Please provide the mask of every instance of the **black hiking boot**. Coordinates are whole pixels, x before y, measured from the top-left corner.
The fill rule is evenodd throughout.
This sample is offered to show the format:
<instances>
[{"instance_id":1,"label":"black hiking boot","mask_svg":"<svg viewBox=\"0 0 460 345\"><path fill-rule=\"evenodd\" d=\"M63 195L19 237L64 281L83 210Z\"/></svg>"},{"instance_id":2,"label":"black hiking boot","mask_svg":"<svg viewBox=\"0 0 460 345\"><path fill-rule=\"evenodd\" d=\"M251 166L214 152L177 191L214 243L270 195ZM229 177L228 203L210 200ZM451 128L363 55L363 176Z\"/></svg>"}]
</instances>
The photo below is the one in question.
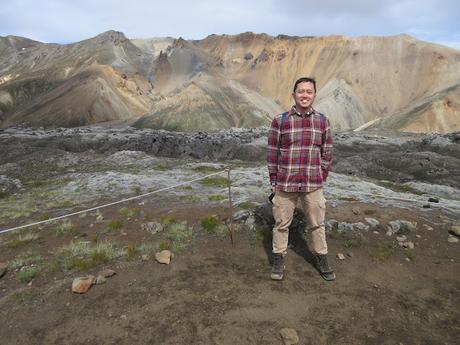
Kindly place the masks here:
<instances>
[{"instance_id":1,"label":"black hiking boot","mask_svg":"<svg viewBox=\"0 0 460 345\"><path fill-rule=\"evenodd\" d=\"M270 276L272 280L282 280L284 275L284 271L285 267L284 262L284 258L282 254L274 254L273 259L273 265L272 267L271 276Z\"/></svg>"},{"instance_id":2,"label":"black hiking boot","mask_svg":"<svg viewBox=\"0 0 460 345\"><path fill-rule=\"evenodd\" d=\"M316 256L315 254L316 263L316 267L322 277L327 281L332 281L336 279L336 276L334 272L329 266L326 255L317 254Z\"/></svg>"}]
</instances>

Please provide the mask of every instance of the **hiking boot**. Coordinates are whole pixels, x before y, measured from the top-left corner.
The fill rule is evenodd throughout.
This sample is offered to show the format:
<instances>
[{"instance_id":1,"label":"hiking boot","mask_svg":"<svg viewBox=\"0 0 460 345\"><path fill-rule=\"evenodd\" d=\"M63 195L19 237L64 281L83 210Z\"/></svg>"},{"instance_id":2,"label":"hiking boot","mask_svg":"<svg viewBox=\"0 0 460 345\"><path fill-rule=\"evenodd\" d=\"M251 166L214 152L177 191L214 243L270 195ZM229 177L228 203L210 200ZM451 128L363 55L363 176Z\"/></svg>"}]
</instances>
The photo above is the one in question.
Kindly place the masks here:
<instances>
[{"instance_id":1,"label":"hiking boot","mask_svg":"<svg viewBox=\"0 0 460 345\"><path fill-rule=\"evenodd\" d=\"M322 277L327 281L331 281L336 279L336 276L332 269L329 266L326 255L317 254L315 257L316 261L316 267Z\"/></svg>"},{"instance_id":2,"label":"hiking boot","mask_svg":"<svg viewBox=\"0 0 460 345\"><path fill-rule=\"evenodd\" d=\"M272 280L282 280L283 278L285 266L284 263L284 256L281 254L274 254L273 259L273 265L272 267L271 276L270 276Z\"/></svg>"}]
</instances>

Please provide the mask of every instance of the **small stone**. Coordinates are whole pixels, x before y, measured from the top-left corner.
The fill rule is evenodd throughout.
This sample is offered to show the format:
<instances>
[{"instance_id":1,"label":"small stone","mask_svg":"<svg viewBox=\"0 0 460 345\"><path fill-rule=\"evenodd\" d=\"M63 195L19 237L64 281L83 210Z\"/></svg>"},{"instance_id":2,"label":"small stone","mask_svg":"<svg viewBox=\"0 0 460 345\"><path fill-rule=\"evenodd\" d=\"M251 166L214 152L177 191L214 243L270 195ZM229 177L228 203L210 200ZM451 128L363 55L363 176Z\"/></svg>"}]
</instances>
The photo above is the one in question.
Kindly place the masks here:
<instances>
[{"instance_id":1,"label":"small stone","mask_svg":"<svg viewBox=\"0 0 460 345\"><path fill-rule=\"evenodd\" d=\"M125 314L123 314L119 317L123 320L127 320L127 315Z\"/></svg>"},{"instance_id":2,"label":"small stone","mask_svg":"<svg viewBox=\"0 0 460 345\"><path fill-rule=\"evenodd\" d=\"M104 216L103 218L102 214L98 214L96 218L97 223L98 222L102 222L104 220Z\"/></svg>"},{"instance_id":3,"label":"small stone","mask_svg":"<svg viewBox=\"0 0 460 345\"><path fill-rule=\"evenodd\" d=\"M66 305L66 307L69 307L70 306L70 302L67 302Z\"/></svg>"},{"instance_id":4,"label":"small stone","mask_svg":"<svg viewBox=\"0 0 460 345\"><path fill-rule=\"evenodd\" d=\"M105 284L107 282L107 278L104 277L100 275L99 274L96 278L95 283L97 285Z\"/></svg>"},{"instance_id":5,"label":"small stone","mask_svg":"<svg viewBox=\"0 0 460 345\"><path fill-rule=\"evenodd\" d=\"M404 248L413 249L414 249L415 246L413 242L409 241L408 242L404 242L403 245Z\"/></svg>"},{"instance_id":6,"label":"small stone","mask_svg":"<svg viewBox=\"0 0 460 345\"><path fill-rule=\"evenodd\" d=\"M141 257L141 260L144 261L148 261L150 259L149 255L145 254L144 253Z\"/></svg>"},{"instance_id":7,"label":"small stone","mask_svg":"<svg viewBox=\"0 0 460 345\"><path fill-rule=\"evenodd\" d=\"M424 204L422 207L426 209L431 207L430 204Z\"/></svg>"},{"instance_id":8,"label":"small stone","mask_svg":"<svg viewBox=\"0 0 460 345\"><path fill-rule=\"evenodd\" d=\"M450 230L450 233L457 236L460 236L460 225L454 225L456 226L452 226Z\"/></svg>"},{"instance_id":9,"label":"small stone","mask_svg":"<svg viewBox=\"0 0 460 345\"><path fill-rule=\"evenodd\" d=\"M280 334L285 345L291 345L296 344L299 342L299 338L297 333L295 329L289 328L283 328L282 330L281 328Z\"/></svg>"},{"instance_id":10,"label":"small stone","mask_svg":"<svg viewBox=\"0 0 460 345\"><path fill-rule=\"evenodd\" d=\"M421 235L417 234L416 235L415 234L416 238L421 238Z\"/></svg>"},{"instance_id":11,"label":"small stone","mask_svg":"<svg viewBox=\"0 0 460 345\"><path fill-rule=\"evenodd\" d=\"M428 200L428 202L437 203L439 203L439 199L438 198L430 197Z\"/></svg>"},{"instance_id":12,"label":"small stone","mask_svg":"<svg viewBox=\"0 0 460 345\"><path fill-rule=\"evenodd\" d=\"M168 250L164 250L155 254L155 258L157 261L158 262L162 264L169 264L171 259L171 252Z\"/></svg>"},{"instance_id":13,"label":"small stone","mask_svg":"<svg viewBox=\"0 0 460 345\"><path fill-rule=\"evenodd\" d=\"M407 262L411 262L411 259L406 257L405 259Z\"/></svg>"},{"instance_id":14,"label":"small stone","mask_svg":"<svg viewBox=\"0 0 460 345\"><path fill-rule=\"evenodd\" d=\"M91 275L88 275L90 276L76 278L73 280L72 287L72 292L82 294L86 293L90 288L93 285L95 277Z\"/></svg>"},{"instance_id":15,"label":"small stone","mask_svg":"<svg viewBox=\"0 0 460 345\"><path fill-rule=\"evenodd\" d=\"M152 234L155 234L160 232L164 230L164 228L162 224L161 223L153 222L146 222L148 223L143 223L142 222L141 227L143 231L147 231Z\"/></svg>"},{"instance_id":16,"label":"small stone","mask_svg":"<svg viewBox=\"0 0 460 345\"><path fill-rule=\"evenodd\" d=\"M379 232L377 231L373 231L374 234L379 234Z\"/></svg>"},{"instance_id":17,"label":"small stone","mask_svg":"<svg viewBox=\"0 0 460 345\"><path fill-rule=\"evenodd\" d=\"M352 208L352 213L356 215L359 215L360 214L360 210L357 208Z\"/></svg>"},{"instance_id":18,"label":"small stone","mask_svg":"<svg viewBox=\"0 0 460 345\"><path fill-rule=\"evenodd\" d=\"M459 241L459 239L453 236L449 236L448 241L450 243L458 243Z\"/></svg>"},{"instance_id":19,"label":"small stone","mask_svg":"<svg viewBox=\"0 0 460 345\"><path fill-rule=\"evenodd\" d=\"M351 258L355 256L354 255L352 252L348 252L347 255L347 256Z\"/></svg>"},{"instance_id":20,"label":"small stone","mask_svg":"<svg viewBox=\"0 0 460 345\"><path fill-rule=\"evenodd\" d=\"M365 220L371 227L372 228L373 228L377 227L380 223L377 219L368 217L366 217Z\"/></svg>"},{"instance_id":21,"label":"small stone","mask_svg":"<svg viewBox=\"0 0 460 345\"><path fill-rule=\"evenodd\" d=\"M109 269L105 269L101 271L98 274L98 276L103 276L101 277L108 278L113 276L117 273L113 270Z\"/></svg>"},{"instance_id":22,"label":"small stone","mask_svg":"<svg viewBox=\"0 0 460 345\"><path fill-rule=\"evenodd\" d=\"M344 254L340 253L337 254L337 259L341 260L345 260L345 258Z\"/></svg>"},{"instance_id":23,"label":"small stone","mask_svg":"<svg viewBox=\"0 0 460 345\"><path fill-rule=\"evenodd\" d=\"M355 227L357 230L364 231L368 231L370 227L368 226L370 225L365 225L364 223L360 222L356 223L352 223L354 229Z\"/></svg>"},{"instance_id":24,"label":"small stone","mask_svg":"<svg viewBox=\"0 0 460 345\"><path fill-rule=\"evenodd\" d=\"M407 240L407 236L403 235L399 236L397 236L396 239L398 242L403 242Z\"/></svg>"},{"instance_id":25,"label":"small stone","mask_svg":"<svg viewBox=\"0 0 460 345\"><path fill-rule=\"evenodd\" d=\"M430 226L426 224L422 225L427 229L425 230L432 231L434 230L433 227Z\"/></svg>"}]
</instances>

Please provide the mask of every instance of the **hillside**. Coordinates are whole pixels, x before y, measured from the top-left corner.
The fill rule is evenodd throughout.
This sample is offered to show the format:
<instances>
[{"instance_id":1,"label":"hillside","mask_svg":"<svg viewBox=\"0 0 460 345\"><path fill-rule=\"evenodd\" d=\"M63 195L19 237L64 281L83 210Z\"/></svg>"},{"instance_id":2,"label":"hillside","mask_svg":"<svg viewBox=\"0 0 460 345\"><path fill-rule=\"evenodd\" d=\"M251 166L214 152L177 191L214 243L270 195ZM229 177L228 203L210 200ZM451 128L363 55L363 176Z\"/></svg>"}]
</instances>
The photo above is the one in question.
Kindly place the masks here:
<instances>
[{"instance_id":1,"label":"hillside","mask_svg":"<svg viewBox=\"0 0 460 345\"><path fill-rule=\"evenodd\" d=\"M179 38L128 39L122 32L109 31L89 39L68 45L48 44L14 36L0 37L0 124L3 128L24 122L37 126L54 127L59 126L68 127L107 122L115 126L129 125L184 131L209 130L233 127L252 127L269 124L271 118L291 105L291 90L293 82L300 76L312 76L317 79L319 90L315 106L328 115L336 131L364 128L374 128L416 132L452 132L460 129L459 95L460 79L460 52L450 48L421 41L407 35L353 38L342 36L310 37L269 36L265 34L211 35L202 40L190 41Z\"/></svg>"}]
</instances>

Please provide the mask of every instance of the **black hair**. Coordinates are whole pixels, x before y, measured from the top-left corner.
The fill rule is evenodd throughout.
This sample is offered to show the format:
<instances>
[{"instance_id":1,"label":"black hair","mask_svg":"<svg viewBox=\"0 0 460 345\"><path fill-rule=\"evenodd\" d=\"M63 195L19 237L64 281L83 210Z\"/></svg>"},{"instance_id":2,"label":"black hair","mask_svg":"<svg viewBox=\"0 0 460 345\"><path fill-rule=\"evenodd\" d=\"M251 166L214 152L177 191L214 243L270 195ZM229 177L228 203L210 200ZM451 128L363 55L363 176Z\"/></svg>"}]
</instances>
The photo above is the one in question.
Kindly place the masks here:
<instances>
[{"instance_id":1,"label":"black hair","mask_svg":"<svg viewBox=\"0 0 460 345\"><path fill-rule=\"evenodd\" d=\"M307 77L303 77L301 78L300 78L295 82L293 92L295 92L298 85L299 84L303 82L309 82L313 84L314 90L316 94L316 82L314 78Z\"/></svg>"}]
</instances>

